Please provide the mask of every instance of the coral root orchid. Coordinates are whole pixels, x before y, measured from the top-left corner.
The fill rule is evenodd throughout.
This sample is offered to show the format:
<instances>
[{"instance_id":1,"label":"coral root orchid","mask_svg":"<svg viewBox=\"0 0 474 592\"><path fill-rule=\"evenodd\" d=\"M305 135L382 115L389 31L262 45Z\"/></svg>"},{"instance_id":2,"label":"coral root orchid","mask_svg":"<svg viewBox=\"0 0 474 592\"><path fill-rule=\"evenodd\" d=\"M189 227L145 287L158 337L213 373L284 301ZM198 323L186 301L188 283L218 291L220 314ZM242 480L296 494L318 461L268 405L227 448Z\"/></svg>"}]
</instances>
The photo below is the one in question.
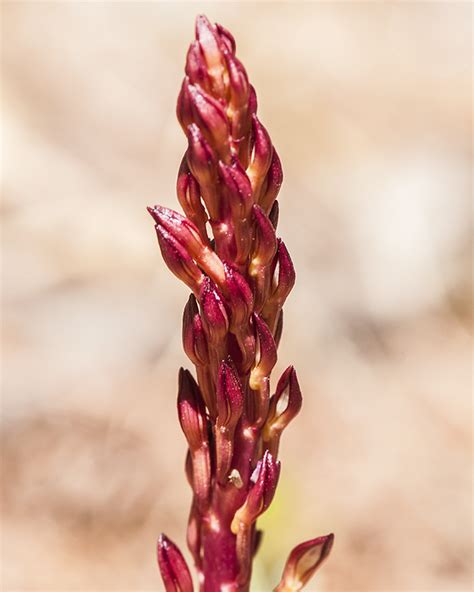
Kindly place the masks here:
<instances>
[{"instance_id":1,"label":"coral root orchid","mask_svg":"<svg viewBox=\"0 0 474 592\"><path fill-rule=\"evenodd\" d=\"M157 205L148 209L155 223L159 245L166 265L192 292L183 314L183 348L195 368L196 378L186 369L179 372L178 417L189 447L185 470L194 495L188 524L187 541L196 567L200 592L244 592L249 591L253 559L262 538L255 524L273 500L280 473L280 463L277 459L281 433L300 411L302 399L296 373L292 365L283 373L272 396L269 377L277 359L277 349L283 327L282 307L294 284L295 272L288 250L276 233L279 211L276 199L283 179L281 163L267 130L258 119L256 94L237 55L233 36L219 24L212 25L204 15L196 19L196 36L187 53L184 79L177 103L177 116L189 144L178 172L177 193L184 215ZM301 590L331 550L333 534L299 544L290 554L277 592ZM192 592L193 582L184 558L177 546L162 534L158 543L158 561L166 592Z\"/></svg>"}]
</instances>

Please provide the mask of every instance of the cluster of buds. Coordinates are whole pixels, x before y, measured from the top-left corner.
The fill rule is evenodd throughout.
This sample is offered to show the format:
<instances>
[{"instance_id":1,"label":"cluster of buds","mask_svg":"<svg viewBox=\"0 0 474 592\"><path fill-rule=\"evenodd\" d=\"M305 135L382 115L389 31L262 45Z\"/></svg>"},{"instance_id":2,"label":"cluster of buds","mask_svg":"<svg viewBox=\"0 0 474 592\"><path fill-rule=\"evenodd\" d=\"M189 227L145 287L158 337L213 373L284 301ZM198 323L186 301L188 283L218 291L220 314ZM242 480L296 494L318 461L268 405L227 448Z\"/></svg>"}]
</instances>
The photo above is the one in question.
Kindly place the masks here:
<instances>
[{"instance_id":1,"label":"cluster of buds","mask_svg":"<svg viewBox=\"0 0 474 592\"><path fill-rule=\"evenodd\" d=\"M273 500L280 472L280 463L277 459L281 433L301 409L302 399L296 373L292 365L283 373L272 396L269 377L277 359L277 349L283 326L282 307L295 282L294 268L284 242L276 236L279 209L276 199L283 179L280 160L268 133L257 117L257 96L238 58L233 36L219 24L212 25L203 15L196 20L196 38L188 50L185 75L178 101L176 114L189 143L178 173L177 193L184 215L158 205L148 209L155 222L160 249L168 268L192 290L183 315L183 348L195 367L196 379L188 370L179 370L178 416L188 444L186 473L194 495L188 524L187 541L194 560L201 592L245 592L249 589L253 559L262 537L255 523ZM290 554L277 592L300 590L329 553L333 537L329 535L300 544ZM174 543L162 535L158 544L158 560L166 592L192 592L193 582L184 558Z\"/></svg>"}]
</instances>

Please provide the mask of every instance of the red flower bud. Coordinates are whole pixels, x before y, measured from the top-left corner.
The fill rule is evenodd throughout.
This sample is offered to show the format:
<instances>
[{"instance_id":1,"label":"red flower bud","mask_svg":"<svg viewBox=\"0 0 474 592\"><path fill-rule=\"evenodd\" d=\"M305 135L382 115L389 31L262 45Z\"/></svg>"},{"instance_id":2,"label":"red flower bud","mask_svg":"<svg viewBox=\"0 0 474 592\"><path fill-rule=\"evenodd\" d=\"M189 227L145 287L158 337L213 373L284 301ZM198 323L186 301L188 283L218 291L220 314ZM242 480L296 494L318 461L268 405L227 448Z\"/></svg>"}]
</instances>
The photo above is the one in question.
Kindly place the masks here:
<instances>
[{"instance_id":1,"label":"red flower bud","mask_svg":"<svg viewBox=\"0 0 474 592\"><path fill-rule=\"evenodd\" d=\"M280 159L275 149L273 149L272 161L266 177L266 181L258 201L265 213L269 211L279 192L283 181L283 173Z\"/></svg>"},{"instance_id":2,"label":"red flower bud","mask_svg":"<svg viewBox=\"0 0 474 592\"><path fill-rule=\"evenodd\" d=\"M293 366L289 366L282 375L277 386L276 393L271 397L268 415L263 431L263 440L274 457L277 457L279 441L282 432L290 422L300 411L302 404L302 400L301 391L298 382L296 373Z\"/></svg>"},{"instance_id":3,"label":"red flower bud","mask_svg":"<svg viewBox=\"0 0 474 592\"><path fill-rule=\"evenodd\" d=\"M162 226L168 232L182 245L183 245L191 256L196 260L202 259L202 252L207 248L201 236L197 227L187 218L175 211L158 205L147 208L150 214L158 225Z\"/></svg>"},{"instance_id":4,"label":"red flower bud","mask_svg":"<svg viewBox=\"0 0 474 592\"><path fill-rule=\"evenodd\" d=\"M191 43L189 48L186 60L185 72L192 84L198 84L207 90L211 90L211 80L207 69L207 65L201 50L200 44L196 41Z\"/></svg>"},{"instance_id":5,"label":"red flower bud","mask_svg":"<svg viewBox=\"0 0 474 592\"><path fill-rule=\"evenodd\" d=\"M243 276L237 271L228 265L224 263L226 278L223 287L227 297L227 301L230 308L230 326L232 331L237 330L242 324L247 323L253 308L253 298L251 288Z\"/></svg>"},{"instance_id":6,"label":"red flower bud","mask_svg":"<svg viewBox=\"0 0 474 592\"><path fill-rule=\"evenodd\" d=\"M220 176L227 193L227 198L228 204L232 212L233 218L237 221L245 222L251 211L253 202L252 193L252 188L248 177L238 161L235 159L231 166L225 164L219 160L218 167Z\"/></svg>"},{"instance_id":7,"label":"red flower bud","mask_svg":"<svg viewBox=\"0 0 474 592\"><path fill-rule=\"evenodd\" d=\"M252 390L256 390L260 388L262 381L268 377L277 360L277 352L275 343L272 334L267 325L259 315L254 312L253 317L256 331L257 345L256 363L251 371L249 383Z\"/></svg>"},{"instance_id":8,"label":"red flower bud","mask_svg":"<svg viewBox=\"0 0 474 592\"><path fill-rule=\"evenodd\" d=\"M235 429L242 414L244 402L244 397L241 384L235 368L230 357L228 361L222 361L219 368L216 391L217 413L215 428L216 474L218 481L224 485L227 481L227 476L230 469L233 455Z\"/></svg>"},{"instance_id":9,"label":"red flower bud","mask_svg":"<svg viewBox=\"0 0 474 592\"><path fill-rule=\"evenodd\" d=\"M191 576L188 567L184 558L177 546L168 538L163 534L161 534L158 541L157 548L157 557L160 570L166 592L193 592L193 585Z\"/></svg>"},{"instance_id":10,"label":"red flower bud","mask_svg":"<svg viewBox=\"0 0 474 592\"><path fill-rule=\"evenodd\" d=\"M225 51L224 54L229 75L229 83L231 92L230 99L230 103L235 112L243 109L246 114L250 92L250 87L247 74L242 64L232 53Z\"/></svg>"},{"instance_id":11,"label":"red flower bud","mask_svg":"<svg viewBox=\"0 0 474 592\"><path fill-rule=\"evenodd\" d=\"M259 205L254 204L252 210L255 223L255 228L254 232L255 240L255 244L253 250L251 263L249 267L249 273L254 276L261 272L262 267L265 267L271 263L277 251L277 241L274 228L270 220L265 214Z\"/></svg>"},{"instance_id":12,"label":"red flower bud","mask_svg":"<svg viewBox=\"0 0 474 592\"><path fill-rule=\"evenodd\" d=\"M189 81L187 76L183 81L178 97L176 111L177 118L182 128L185 133L189 125L193 123L193 113L192 102L191 97L189 91Z\"/></svg>"},{"instance_id":13,"label":"red flower bud","mask_svg":"<svg viewBox=\"0 0 474 592\"><path fill-rule=\"evenodd\" d=\"M251 181L254 192L255 200L259 202L260 191L270 166L273 155L273 147L268 133L255 114L253 114L252 119L253 143L253 149L250 164L247 169L247 173Z\"/></svg>"},{"instance_id":14,"label":"red flower bud","mask_svg":"<svg viewBox=\"0 0 474 592\"><path fill-rule=\"evenodd\" d=\"M179 372L178 401L178 415L181 427L190 447L191 453L208 443L207 420L205 406L197 384L189 371L185 370L182 367Z\"/></svg>"},{"instance_id":15,"label":"red flower bud","mask_svg":"<svg viewBox=\"0 0 474 592\"><path fill-rule=\"evenodd\" d=\"M201 200L201 194L199 184L190 171L187 161L187 152L182 160L179 171L177 181L177 196L185 214L197 227L202 238L207 245L209 243L206 228L206 224L208 217Z\"/></svg>"},{"instance_id":16,"label":"red flower bud","mask_svg":"<svg viewBox=\"0 0 474 592\"><path fill-rule=\"evenodd\" d=\"M217 173L217 159L211 147L204 137L201 131L197 125L193 123L187 129L188 146L187 155L187 160L189 168L199 184L203 199L205 203L211 219L219 219L219 205L216 191Z\"/></svg>"},{"instance_id":17,"label":"red flower bud","mask_svg":"<svg viewBox=\"0 0 474 592\"><path fill-rule=\"evenodd\" d=\"M230 358L221 362L219 369L216 392L217 404L217 417L216 424L218 428L224 427L233 432L241 416L243 409L244 397L241 384L235 368Z\"/></svg>"},{"instance_id":18,"label":"red flower bud","mask_svg":"<svg viewBox=\"0 0 474 592\"><path fill-rule=\"evenodd\" d=\"M208 502L211 479L211 468L208 437L208 421L204 403L198 386L191 374L186 370L181 368L179 374L178 403L178 415L181 427L188 443L191 455L192 467L192 484L198 505L202 510Z\"/></svg>"},{"instance_id":19,"label":"red flower bud","mask_svg":"<svg viewBox=\"0 0 474 592\"><path fill-rule=\"evenodd\" d=\"M289 556L284 569L281 581L274 592L286 592L302 590L315 572L321 565L328 556L333 545L334 537L333 533L325 536L319 537L302 543L293 549Z\"/></svg>"},{"instance_id":20,"label":"red flower bud","mask_svg":"<svg viewBox=\"0 0 474 592\"><path fill-rule=\"evenodd\" d=\"M183 317L183 328L182 332L183 346L186 353L190 359L196 366L208 364L209 359L207 341L201 317L200 317L195 297L191 294L185 307Z\"/></svg>"},{"instance_id":21,"label":"red flower bud","mask_svg":"<svg viewBox=\"0 0 474 592\"><path fill-rule=\"evenodd\" d=\"M218 100L195 85L189 84L187 89L192 107L193 120L202 131L217 152L227 159L229 154L229 124L223 106Z\"/></svg>"},{"instance_id":22,"label":"red flower bud","mask_svg":"<svg viewBox=\"0 0 474 592\"><path fill-rule=\"evenodd\" d=\"M225 307L220 293L214 283L207 276L202 283L199 299L202 312L211 341L215 343L224 339L229 327L229 323Z\"/></svg>"},{"instance_id":23,"label":"red flower bud","mask_svg":"<svg viewBox=\"0 0 474 592\"><path fill-rule=\"evenodd\" d=\"M216 22L216 29L220 37L221 42L223 42L225 47L234 55L236 50L236 45L235 40L232 34L224 27Z\"/></svg>"},{"instance_id":24,"label":"red flower bud","mask_svg":"<svg viewBox=\"0 0 474 592\"><path fill-rule=\"evenodd\" d=\"M276 286L271 297L271 302L276 303L281 307L294 286L296 276L293 264L291 258L285 245L281 239L278 239L278 248L277 252L278 264L278 278Z\"/></svg>"},{"instance_id":25,"label":"red flower bud","mask_svg":"<svg viewBox=\"0 0 474 592\"><path fill-rule=\"evenodd\" d=\"M257 465L251 477L252 484L244 504L237 511L231 525L231 530L235 535L239 530L241 522L246 526L250 526L268 507L273 499L278 482L280 471L280 463L274 459L270 453L266 450L262 460L258 461Z\"/></svg>"},{"instance_id":26,"label":"red flower bud","mask_svg":"<svg viewBox=\"0 0 474 592\"><path fill-rule=\"evenodd\" d=\"M156 225L155 227L161 252L164 260L169 269L190 288L193 292L197 293L199 287L204 279L204 275L187 251L173 236L160 225Z\"/></svg>"},{"instance_id":27,"label":"red flower bud","mask_svg":"<svg viewBox=\"0 0 474 592\"><path fill-rule=\"evenodd\" d=\"M250 90L248 107L248 111L249 117L257 112L258 104L257 97L255 89L252 84L251 86L250 84Z\"/></svg>"},{"instance_id":28,"label":"red flower bud","mask_svg":"<svg viewBox=\"0 0 474 592\"><path fill-rule=\"evenodd\" d=\"M220 96L224 96L224 83L223 79L224 69L221 47L222 42L217 30L204 15L199 15L196 20L196 38L201 48L207 67L210 79L212 80L212 85L214 92Z\"/></svg>"}]
</instances>

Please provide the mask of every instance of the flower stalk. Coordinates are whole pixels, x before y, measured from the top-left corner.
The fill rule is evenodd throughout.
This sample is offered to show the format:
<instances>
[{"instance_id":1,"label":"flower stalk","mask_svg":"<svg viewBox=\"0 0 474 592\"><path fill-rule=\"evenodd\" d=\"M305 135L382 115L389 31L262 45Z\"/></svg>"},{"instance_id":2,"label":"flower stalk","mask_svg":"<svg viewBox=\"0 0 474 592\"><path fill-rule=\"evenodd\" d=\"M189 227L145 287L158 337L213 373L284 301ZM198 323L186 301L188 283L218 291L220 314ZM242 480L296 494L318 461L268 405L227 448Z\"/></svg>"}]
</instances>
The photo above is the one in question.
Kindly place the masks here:
<instances>
[{"instance_id":1,"label":"flower stalk","mask_svg":"<svg viewBox=\"0 0 474 592\"><path fill-rule=\"evenodd\" d=\"M157 205L148 209L155 223L158 242L166 265L192 291L183 314L183 349L195 368L196 380L188 370L179 370L178 417L187 442L186 474L194 495L188 523L187 542L196 568L200 592L248 592L250 584L253 559L261 541L261 532L256 529L257 518L265 512L274 497L280 473L279 448L281 434L301 409L302 399L296 373L292 365L283 373L272 396L269 378L277 360L277 349L283 326L282 307L294 284L296 272L284 242L276 236L279 212L277 198L283 177L280 160L267 131L258 118L256 94L236 53L235 40L227 30L200 15L196 21L196 39L191 44L186 58L185 76L177 103L177 117L189 142L177 178L177 196L185 215ZM331 550L333 534L300 544L290 554L276 592L301 590ZM179 549L162 534L158 543L158 560L166 592L191 592L194 588L189 570Z\"/></svg>"}]
</instances>

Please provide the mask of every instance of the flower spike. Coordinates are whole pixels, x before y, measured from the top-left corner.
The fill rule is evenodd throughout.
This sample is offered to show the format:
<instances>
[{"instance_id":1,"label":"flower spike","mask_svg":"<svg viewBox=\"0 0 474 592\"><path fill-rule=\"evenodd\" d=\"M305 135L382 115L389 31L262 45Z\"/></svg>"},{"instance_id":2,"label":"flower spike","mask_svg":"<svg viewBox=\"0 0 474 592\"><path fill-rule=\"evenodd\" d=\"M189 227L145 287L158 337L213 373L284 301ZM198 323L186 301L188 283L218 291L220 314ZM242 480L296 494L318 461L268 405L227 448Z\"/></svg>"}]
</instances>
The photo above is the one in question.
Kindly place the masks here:
<instances>
[{"instance_id":1,"label":"flower spike","mask_svg":"<svg viewBox=\"0 0 474 592\"><path fill-rule=\"evenodd\" d=\"M283 181L282 165L268 131L259 119L257 95L237 54L235 39L229 31L201 15L196 18L195 35L186 55L185 75L178 97L176 114L188 142L178 173L175 191L183 213L158 205L150 208L165 264L192 290L183 313L182 335L183 349L194 366L196 379L188 370L180 369L178 391L178 416L188 447L184 469L193 494L186 539L194 562L201 592L249 592L253 560L263 536L256 523L272 502L279 479L280 464L277 458L281 434L301 409L302 400L296 374L291 365L283 373L271 397L270 381L283 328L283 306L295 282L295 270L285 245L276 233L279 215L278 195ZM276 592L299 591L326 557L333 541L331 535L301 544L292 551ZM182 556L174 544L162 535L158 547L158 558L166 592L192 592L191 576Z\"/></svg>"}]
</instances>

